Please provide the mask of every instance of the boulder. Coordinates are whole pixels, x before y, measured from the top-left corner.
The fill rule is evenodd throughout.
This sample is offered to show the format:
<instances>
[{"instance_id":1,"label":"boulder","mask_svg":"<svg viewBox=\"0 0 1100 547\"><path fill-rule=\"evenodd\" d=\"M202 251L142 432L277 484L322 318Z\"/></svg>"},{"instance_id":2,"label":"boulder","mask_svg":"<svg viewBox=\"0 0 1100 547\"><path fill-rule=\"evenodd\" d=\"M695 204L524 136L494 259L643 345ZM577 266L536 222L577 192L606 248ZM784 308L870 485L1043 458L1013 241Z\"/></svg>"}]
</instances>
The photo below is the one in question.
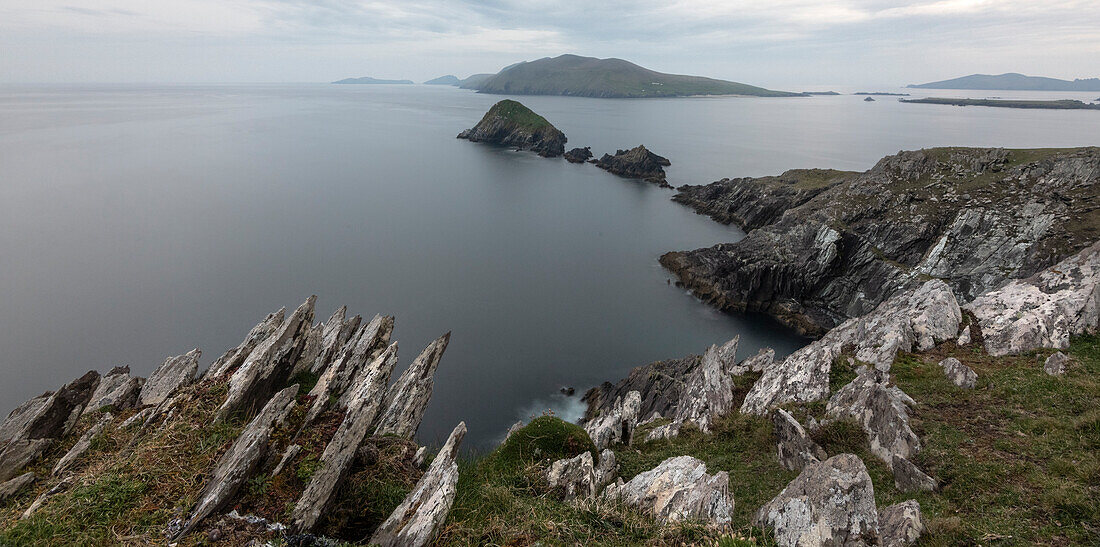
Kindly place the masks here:
<instances>
[{"instance_id":1,"label":"boulder","mask_svg":"<svg viewBox=\"0 0 1100 547\"><path fill-rule=\"evenodd\" d=\"M913 499L883 508L878 514L880 538L882 547L903 547L915 544L926 529L922 516L919 503Z\"/></svg>"},{"instance_id":2,"label":"boulder","mask_svg":"<svg viewBox=\"0 0 1100 547\"><path fill-rule=\"evenodd\" d=\"M142 387L138 400L140 406L158 405L162 403L177 391L176 390L193 382L198 369L201 350L195 349L183 355L167 358L165 362L152 373Z\"/></svg>"},{"instance_id":3,"label":"boulder","mask_svg":"<svg viewBox=\"0 0 1100 547\"><path fill-rule=\"evenodd\" d=\"M964 327L962 331L956 341L956 345L959 347L963 347L969 345L972 340L971 332L971 328L968 324L968 326Z\"/></svg>"},{"instance_id":4,"label":"boulder","mask_svg":"<svg viewBox=\"0 0 1100 547\"><path fill-rule=\"evenodd\" d=\"M948 357L938 363L942 369L946 378L952 383L958 387L966 389L971 389L975 387L977 380L977 374L970 368L963 364L957 359L953 357Z\"/></svg>"},{"instance_id":5,"label":"boulder","mask_svg":"<svg viewBox=\"0 0 1100 547\"><path fill-rule=\"evenodd\" d=\"M571 163L583 163L594 157L590 147L584 147L582 148L575 148L570 150L564 154L564 158Z\"/></svg>"},{"instance_id":6,"label":"boulder","mask_svg":"<svg viewBox=\"0 0 1100 547\"><path fill-rule=\"evenodd\" d=\"M465 422L460 422L409 495L379 527L370 539L370 544L385 547L420 547L433 541L441 531L455 498L458 479L457 451L466 431Z\"/></svg>"},{"instance_id":7,"label":"boulder","mask_svg":"<svg viewBox=\"0 0 1100 547\"><path fill-rule=\"evenodd\" d=\"M934 491L938 489L938 485L937 481L923 472L914 464L907 459L899 455L895 454L892 459L891 464L895 486L900 492Z\"/></svg>"},{"instance_id":8,"label":"boulder","mask_svg":"<svg viewBox=\"0 0 1100 547\"><path fill-rule=\"evenodd\" d=\"M450 331L441 337L431 342L388 390L383 405L384 411L379 418L375 435L393 435L401 437L410 438L416 433L432 394L434 386L434 375L450 338Z\"/></svg>"},{"instance_id":9,"label":"boulder","mask_svg":"<svg viewBox=\"0 0 1100 547\"><path fill-rule=\"evenodd\" d=\"M689 456L680 456L667 459L653 469L639 474L626 483L609 485L604 491L603 498L609 501L618 501L642 511L663 523L686 521L698 521L710 526L722 526L730 524L734 501L729 494L727 473L719 472L713 475L707 474L705 462Z\"/></svg>"},{"instance_id":10,"label":"boulder","mask_svg":"<svg viewBox=\"0 0 1100 547\"><path fill-rule=\"evenodd\" d=\"M259 413L248 423L227 451L222 455L210 476L187 522L175 537L179 537L186 534L205 518L225 505L252 474L268 450L268 444L274 429L284 421L294 407L299 386L295 384L280 391L272 397Z\"/></svg>"},{"instance_id":11,"label":"boulder","mask_svg":"<svg viewBox=\"0 0 1100 547\"><path fill-rule=\"evenodd\" d=\"M550 488L559 492L564 499L571 500L575 498L587 499L596 497L599 479L593 460L592 455L589 451L585 451L575 457L560 459L552 463L547 472L547 478Z\"/></svg>"},{"instance_id":12,"label":"boulder","mask_svg":"<svg viewBox=\"0 0 1100 547\"><path fill-rule=\"evenodd\" d=\"M381 407L384 391L397 360L396 344L393 344L356 375L349 390L349 397L344 418L322 453L318 467L295 506L292 515L295 527L301 532L308 532L314 527L346 475L359 447L368 433Z\"/></svg>"},{"instance_id":13,"label":"boulder","mask_svg":"<svg viewBox=\"0 0 1100 547\"><path fill-rule=\"evenodd\" d=\"M962 315L951 289L942 281L932 280L911 291L907 291L885 301L867 315L849 320L829 332L825 336L793 353L781 362L765 369L762 375L748 393L741 407L741 412L763 415L771 409L789 402L814 402L829 394L829 373L833 362L844 353L850 352L860 362L867 363L882 371L888 371L899 351L923 351L934 347L937 342L955 338L962 320Z\"/></svg>"},{"instance_id":14,"label":"boulder","mask_svg":"<svg viewBox=\"0 0 1100 547\"><path fill-rule=\"evenodd\" d=\"M629 150L617 150L615 155L605 154L595 162L595 166L624 177L642 179L656 184L662 187L671 187L666 181L665 167L670 166L669 160L651 152L643 144Z\"/></svg>"},{"instance_id":15,"label":"boulder","mask_svg":"<svg viewBox=\"0 0 1100 547\"><path fill-rule=\"evenodd\" d=\"M586 422L583 426L598 450L604 449L618 443L629 445L639 419L640 395L637 391L630 391L624 399L617 399L614 406L593 419Z\"/></svg>"},{"instance_id":16,"label":"boulder","mask_svg":"<svg viewBox=\"0 0 1100 547\"><path fill-rule=\"evenodd\" d=\"M850 383L839 390L827 403L826 414L833 419L851 418L861 425L867 435L872 453L891 467L895 455L908 459L920 450L920 439L910 427L908 413L910 407L917 404L897 386L889 386L889 374L872 369L865 371Z\"/></svg>"},{"instance_id":17,"label":"boulder","mask_svg":"<svg viewBox=\"0 0 1100 547\"><path fill-rule=\"evenodd\" d=\"M27 472L0 484L0 501L6 500L19 492L25 487L34 482L35 476L33 472Z\"/></svg>"},{"instance_id":18,"label":"boulder","mask_svg":"<svg viewBox=\"0 0 1100 547\"><path fill-rule=\"evenodd\" d=\"M872 482L862 461L853 454L841 454L824 461L808 464L796 478L778 495L757 512L754 521L756 526L773 528L777 544L781 546L872 545L879 542L879 524Z\"/></svg>"},{"instance_id":19,"label":"boulder","mask_svg":"<svg viewBox=\"0 0 1100 547\"><path fill-rule=\"evenodd\" d=\"M51 474L56 477L67 470L90 448L93 441L110 423L113 419L112 413L105 413L97 422L84 433L70 449L58 460L53 469Z\"/></svg>"},{"instance_id":20,"label":"boulder","mask_svg":"<svg viewBox=\"0 0 1100 547\"><path fill-rule=\"evenodd\" d=\"M260 323L253 327L240 345L228 351L212 363L204 375L204 379L218 379L234 371L238 368L258 345L274 333L282 324L285 314L285 307L268 315Z\"/></svg>"},{"instance_id":21,"label":"boulder","mask_svg":"<svg viewBox=\"0 0 1100 547\"><path fill-rule=\"evenodd\" d=\"M1034 349L1047 347L1063 350L1069 347L1070 337L1095 331L1100 321L1100 241L1069 258L1028 278L1010 282L1002 287L979 296L965 306L978 320L987 353L996 356L1015 354Z\"/></svg>"},{"instance_id":22,"label":"boulder","mask_svg":"<svg viewBox=\"0 0 1100 547\"><path fill-rule=\"evenodd\" d=\"M783 409L776 409L772 416L777 442L777 448L778 460L783 468L792 471L798 471L804 468L807 464L824 460L827 456L824 450L812 440L801 425L790 413Z\"/></svg>"},{"instance_id":23,"label":"boulder","mask_svg":"<svg viewBox=\"0 0 1100 547\"><path fill-rule=\"evenodd\" d=\"M475 142L483 142L533 151L544 157L554 157L563 155L567 137L543 117L535 113L517 101L506 99L495 104L473 128L461 132L457 137Z\"/></svg>"},{"instance_id":24,"label":"boulder","mask_svg":"<svg viewBox=\"0 0 1100 547\"><path fill-rule=\"evenodd\" d=\"M1049 375L1056 376L1064 374L1067 365L1069 361L1069 357L1059 351L1052 354L1044 361L1044 372Z\"/></svg>"},{"instance_id":25,"label":"boulder","mask_svg":"<svg viewBox=\"0 0 1100 547\"><path fill-rule=\"evenodd\" d=\"M115 367L101 378L100 382L84 410L84 414L109 406L116 411L122 411L136 406L140 392L145 380L139 377L132 377L128 366Z\"/></svg>"}]
</instances>

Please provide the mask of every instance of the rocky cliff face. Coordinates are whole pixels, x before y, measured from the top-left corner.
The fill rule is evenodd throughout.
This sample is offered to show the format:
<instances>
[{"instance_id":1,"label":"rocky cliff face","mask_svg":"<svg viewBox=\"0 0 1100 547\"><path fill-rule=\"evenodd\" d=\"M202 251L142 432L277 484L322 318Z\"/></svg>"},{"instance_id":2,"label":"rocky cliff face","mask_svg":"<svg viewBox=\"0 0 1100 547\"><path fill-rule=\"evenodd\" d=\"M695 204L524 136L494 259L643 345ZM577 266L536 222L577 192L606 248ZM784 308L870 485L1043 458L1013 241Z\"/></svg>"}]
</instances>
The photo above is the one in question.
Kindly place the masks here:
<instances>
[{"instance_id":1,"label":"rocky cliff face","mask_svg":"<svg viewBox=\"0 0 1100 547\"><path fill-rule=\"evenodd\" d=\"M1097 210L1100 175L1100 148L1031 150L943 148L904 152L884 158L873 169L861 174L814 170L788 172L776 177L723 180L704 187L682 187L675 199L723 222L733 222L751 231L744 240L693 251L668 253L660 259L693 292L725 310L766 312L803 333L818 335L848 318L863 315L900 290L913 287L930 278L944 279L961 301L967 301L1011 279L1027 277L1085 247L1100 235L1100 214Z\"/></svg>"},{"instance_id":2,"label":"rocky cliff face","mask_svg":"<svg viewBox=\"0 0 1100 547\"><path fill-rule=\"evenodd\" d=\"M477 125L460 133L457 138L467 139L473 142L483 142L533 151L544 157L555 157L563 155L566 136L549 122L520 103L512 100L502 100L492 107Z\"/></svg>"}]
</instances>

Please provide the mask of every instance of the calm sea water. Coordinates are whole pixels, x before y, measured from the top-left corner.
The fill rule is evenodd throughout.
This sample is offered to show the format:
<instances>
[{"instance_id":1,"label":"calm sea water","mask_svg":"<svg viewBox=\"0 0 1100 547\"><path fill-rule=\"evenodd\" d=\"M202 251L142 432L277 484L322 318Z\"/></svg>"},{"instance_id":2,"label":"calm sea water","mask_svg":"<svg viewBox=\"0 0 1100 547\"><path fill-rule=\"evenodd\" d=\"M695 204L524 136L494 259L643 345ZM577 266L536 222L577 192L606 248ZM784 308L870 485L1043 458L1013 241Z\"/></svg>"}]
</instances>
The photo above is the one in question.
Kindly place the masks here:
<instances>
[{"instance_id":1,"label":"calm sea water","mask_svg":"<svg viewBox=\"0 0 1100 547\"><path fill-rule=\"evenodd\" d=\"M562 385L584 389L605 380L617 380L635 365L701 351L740 333L744 356L767 344L786 354L805 342L762 317L719 314L672 285L656 260L661 253L737 240L744 235L669 201L672 192L578 165L454 139L500 98L447 87L284 85L2 87L0 100L0 412L89 370L124 364L146 375L166 357L200 347L206 364L242 338L266 313L318 294L318 320L345 303L354 314L395 314L402 369L434 337L454 331L419 438L436 443L460 420L468 422L470 446L489 447L512 422L549 410L575 419L580 403L557 394ZM722 177L775 174L792 167L868 168L882 156L904 149L949 145L1030 147L1100 145L1100 112L1023 111L899 104L889 97L865 104L859 96L796 99L709 98L637 100L525 97L520 99L566 132L573 146L592 146L596 155L643 143L672 160L671 183L705 183ZM990 94L931 92L926 95L985 96Z\"/></svg>"}]
</instances>

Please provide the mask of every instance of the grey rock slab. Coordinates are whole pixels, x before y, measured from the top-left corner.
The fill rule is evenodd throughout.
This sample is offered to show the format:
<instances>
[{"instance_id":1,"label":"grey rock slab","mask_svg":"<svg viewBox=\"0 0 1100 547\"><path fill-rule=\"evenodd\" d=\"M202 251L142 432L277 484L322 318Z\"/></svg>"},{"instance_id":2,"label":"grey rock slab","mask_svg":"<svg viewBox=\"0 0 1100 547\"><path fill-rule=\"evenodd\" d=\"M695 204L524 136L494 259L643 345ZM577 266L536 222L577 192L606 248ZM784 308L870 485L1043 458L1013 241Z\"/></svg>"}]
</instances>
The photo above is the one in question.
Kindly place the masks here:
<instances>
[{"instance_id":1,"label":"grey rock slab","mask_svg":"<svg viewBox=\"0 0 1100 547\"><path fill-rule=\"evenodd\" d=\"M65 491L71 484L70 479L64 479L53 487L39 495L32 503L22 514L19 518L24 520L29 518L51 497Z\"/></svg>"},{"instance_id":2,"label":"grey rock slab","mask_svg":"<svg viewBox=\"0 0 1100 547\"><path fill-rule=\"evenodd\" d=\"M312 372L319 373L326 369L337 357L348 341L358 330L362 320L361 316L357 315L349 319L345 319L346 311L346 306L341 308L327 321L323 325L320 351L311 367ZM382 320L380 315L377 320Z\"/></svg>"},{"instance_id":3,"label":"grey rock slab","mask_svg":"<svg viewBox=\"0 0 1100 547\"><path fill-rule=\"evenodd\" d=\"M84 410L84 414L97 410L106 406L111 406L116 411L122 411L131 408L137 404L139 394L144 383L144 379L131 376L129 366L116 367L102 377L96 389Z\"/></svg>"},{"instance_id":4,"label":"grey rock slab","mask_svg":"<svg viewBox=\"0 0 1100 547\"><path fill-rule=\"evenodd\" d=\"M2 424L0 424L0 445L5 444L13 438L32 420L37 416L50 399L54 392L47 392L42 395L33 398L25 402L13 410Z\"/></svg>"},{"instance_id":5,"label":"grey rock slab","mask_svg":"<svg viewBox=\"0 0 1100 547\"><path fill-rule=\"evenodd\" d=\"M680 456L667 459L653 469L639 474L626 483L607 486L602 496L609 501L618 501L642 511L663 523L686 521L698 521L710 526L723 526L730 522L735 501L729 495L727 472L719 472L713 475L707 474L705 462L689 456Z\"/></svg>"},{"instance_id":6,"label":"grey rock slab","mask_svg":"<svg viewBox=\"0 0 1100 547\"><path fill-rule=\"evenodd\" d=\"M34 482L35 476L33 472L27 472L0 484L0 502L16 494L25 487Z\"/></svg>"},{"instance_id":7,"label":"grey rock slab","mask_svg":"<svg viewBox=\"0 0 1100 547\"><path fill-rule=\"evenodd\" d=\"M271 476L273 477L281 474L286 465L296 457L302 451L302 446L297 444L293 444L287 447L276 466L273 470Z\"/></svg>"},{"instance_id":8,"label":"grey rock slab","mask_svg":"<svg viewBox=\"0 0 1100 547\"><path fill-rule=\"evenodd\" d=\"M379 527L370 539L370 544L385 547L422 547L437 538L453 504L457 489L458 476L457 451L466 431L465 423L460 421L427 470L407 497Z\"/></svg>"},{"instance_id":9,"label":"grey rock slab","mask_svg":"<svg viewBox=\"0 0 1100 547\"><path fill-rule=\"evenodd\" d=\"M292 517L295 528L304 533L308 532L314 527L327 506L339 485L345 477L360 445L366 437L380 409L384 391L397 361L396 343L392 345L356 375L350 388L350 398L344 418L323 451L316 471L295 506Z\"/></svg>"},{"instance_id":10,"label":"grey rock slab","mask_svg":"<svg viewBox=\"0 0 1100 547\"><path fill-rule=\"evenodd\" d=\"M1100 317L1100 241L1073 256L1026 279L1014 280L999 288L978 296L965 307L977 317L987 353L996 356L1015 354L1038 348L1067 349L1072 336L1096 331Z\"/></svg>"},{"instance_id":11,"label":"grey rock slab","mask_svg":"<svg viewBox=\"0 0 1100 547\"><path fill-rule=\"evenodd\" d=\"M706 351L699 366L687 377L673 421L680 423L694 423L701 431L708 432L714 421L734 410L733 391L733 370L739 339L739 335L721 346L713 345Z\"/></svg>"},{"instance_id":12,"label":"grey rock slab","mask_svg":"<svg viewBox=\"0 0 1100 547\"><path fill-rule=\"evenodd\" d=\"M332 363L326 366L309 394L314 399L303 422L303 427L307 426L328 408L330 397L341 397L346 391L350 381L364 367L379 355L385 348L391 334L394 322L392 317L377 315L365 325L361 325L349 338ZM340 406L346 409L346 401Z\"/></svg>"},{"instance_id":13,"label":"grey rock slab","mask_svg":"<svg viewBox=\"0 0 1100 547\"><path fill-rule=\"evenodd\" d=\"M614 482L618 475L618 467L615 453L609 449L604 449L599 456L599 461L596 467L597 491Z\"/></svg>"},{"instance_id":14,"label":"grey rock slab","mask_svg":"<svg viewBox=\"0 0 1100 547\"><path fill-rule=\"evenodd\" d=\"M383 404L384 412L380 415L375 435L394 435L399 437L410 438L416 433L433 392L435 371L450 340L450 331L439 338L431 342L388 390Z\"/></svg>"},{"instance_id":15,"label":"grey rock slab","mask_svg":"<svg viewBox=\"0 0 1100 547\"><path fill-rule=\"evenodd\" d=\"M70 468L80 457L84 455L91 446L93 441L110 423L114 418L111 413L106 413L84 433L70 449L67 453L62 456L55 465L51 474L56 477Z\"/></svg>"},{"instance_id":16,"label":"grey rock slab","mask_svg":"<svg viewBox=\"0 0 1100 547\"><path fill-rule=\"evenodd\" d=\"M942 369L946 378L953 384L958 387L966 389L971 389L975 387L977 382L977 374L970 368L963 364L957 359L953 357L948 357L938 363Z\"/></svg>"},{"instance_id":17,"label":"grey rock slab","mask_svg":"<svg viewBox=\"0 0 1100 547\"><path fill-rule=\"evenodd\" d=\"M972 340L971 332L971 328L968 324L968 326L964 327L962 331L956 341L956 345L960 347L966 346L970 344Z\"/></svg>"},{"instance_id":18,"label":"grey rock slab","mask_svg":"<svg viewBox=\"0 0 1100 547\"><path fill-rule=\"evenodd\" d=\"M829 395L829 374L833 361L846 351L851 350L859 361L887 372L899 351L922 351L932 348L938 342L955 338L962 320L962 314L954 295L946 284L938 280L931 280L917 288L897 295L885 301L868 314L844 322L816 341L791 354L781 362L765 369L761 377L750 390L741 407L741 412L764 415L771 409L789 402L814 402Z\"/></svg>"},{"instance_id":19,"label":"grey rock slab","mask_svg":"<svg viewBox=\"0 0 1100 547\"><path fill-rule=\"evenodd\" d=\"M938 484L936 480L926 474L915 465L907 459L898 455L893 455L891 466L894 478L895 486L900 492L934 491L938 489Z\"/></svg>"},{"instance_id":20,"label":"grey rock slab","mask_svg":"<svg viewBox=\"0 0 1100 547\"><path fill-rule=\"evenodd\" d=\"M69 434L77 424L83 411L99 383L100 377L98 372L91 371L49 395L45 401L35 401L21 406L21 414L12 417L20 427L14 433L0 451L0 481L5 481L14 477L22 467L36 459L55 442Z\"/></svg>"},{"instance_id":21,"label":"grey rock slab","mask_svg":"<svg viewBox=\"0 0 1100 547\"><path fill-rule=\"evenodd\" d=\"M919 438L909 424L909 408L916 405L912 399L896 386L889 386L889 374L871 369L864 372L834 395L826 405L826 415L832 418L851 418L861 425L868 437L871 452L891 467L894 455L909 459L921 449Z\"/></svg>"},{"instance_id":22,"label":"grey rock slab","mask_svg":"<svg viewBox=\"0 0 1100 547\"><path fill-rule=\"evenodd\" d=\"M195 349L186 354L174 357L170 357L151 374L142 387L138 400L140 406L159 405L171 396L180 388L188 385L194 381L201 355L201 350Z\"/></svg>"},{"instance_id":23,"label":"grey rock slab","mask_svg":"<svg viewBox=\"0 0 1100 547\"><path fill-rule=\"evenodd\" d=\"M268 315L258 324L252 328L240 345L228 351L212 363L204 375L204 379L214 379L222 377L238 368L258 345L274 333L281 325L285 317L285 307Z\"/></svg>"},{"instance_id":24,"label":"grey rock slab","mask_svg":"<svg viewBox=\"0 0 1100 547\"><path fill-rule=\"evenodd\" d=\"M552 463L546 474L549 486L560 493L564 499L571 500L576 498L585 499L593 498L596 494L599 480L592 455L589 451L585 451L572 458L563 458Z\"/></svg>"},{"instance_id":25,"label":"grey rock slab","mask_svg":"<svg viewBox=\"0 0 1100 547\"><path fill-rule=\"evenodd\" d=\"M226 453L220 458L195 506L186 524L177 537L186 534L205 518L225 505L252 474L268 449L268 444L272 433L277 426L283 422L294 407L299 386L295 384L276 393L263 408L245 427Z\"/></svg>"},{"instance_id":26,"label":"grey rock slab","mask_svg":"<svg viewBox=\"0 0 1100 547\"><path fill-rule=\"evenodd\" d=\"M803 469L805 465L823 460L827 457L825 451L811 439L803 427L790 413L783 409L776 409L773 413L772 418L777 441L777 454L779 462L784 469L795 471Z\"/></svg>"},{"instance_id":27,"label":"grey rock slab","mask_svg":"<svg viewBox=\"0 0 1100 547\"><path fill-rule=\"evenodd\" d=\"M641 402L641 394L635 390L627 393L625 399L618 398L612 407L584 424L584 428L599 451L618 443L630 444L638 421Z\"/></svg>"},{"instance_id":28,"label":"grey rock slab","mask_svg":"<svg viewBox=\"0 0 1100 547\"><path fill-rule=\"evenodd\" d=\"M919 503L913 499L889 506L878 512L881 543L882 547L903 547L915 544L926 529Z\"/></svg>"},{"instance_id":29,"label":"grey rock slab","mask_svg":"<svg viewBox=\"0 0 1100 547\"><path fill-rule=\"evenodd\" d=\"M1044 362L1044 372L1049 375L1056 376L1063 375L1070 358L1061 352L1056 352L1050 355Z\"/></svg>"},{"instance_id":30,"label":"grey rock slab","mask_svg":"<svg viewBox=\"0 0 1100 547\"><path fill-rule=\"evenodd\" d=\"M879 539L879 525L872 482L862 461L853 454L841 454L824 461L808 464L796 478L778 495L762 507L755 515L754 524L773 529L777 544L782 546L875 545Z\"/></svg>"},{"instance_id":31,"label":"grey rock slab","mask_svg":"<svg viewBox=\"0 0 1100 547\"><path fill-rule=\"evenodd\" d=\"M117 429L122 430L136 424L140 425L144 424L147 419L153 415L156 410L156 407L148 407L136 413L122 422Z\"/></svg>"},{"instance_id":32,"label":"grey rock slab","mask_svg":"<svg viewBox=\"0 0 1100 547\"><path fill-rule=\"evenodd\" d=\"M773 348L766 347L760 349L758 353L746 359L737 365L734 370L735 375L742 375L747 372L752 372L757 373L762 372L773 364L775 359L775 352Z\"/></svg>"}]
</instances>

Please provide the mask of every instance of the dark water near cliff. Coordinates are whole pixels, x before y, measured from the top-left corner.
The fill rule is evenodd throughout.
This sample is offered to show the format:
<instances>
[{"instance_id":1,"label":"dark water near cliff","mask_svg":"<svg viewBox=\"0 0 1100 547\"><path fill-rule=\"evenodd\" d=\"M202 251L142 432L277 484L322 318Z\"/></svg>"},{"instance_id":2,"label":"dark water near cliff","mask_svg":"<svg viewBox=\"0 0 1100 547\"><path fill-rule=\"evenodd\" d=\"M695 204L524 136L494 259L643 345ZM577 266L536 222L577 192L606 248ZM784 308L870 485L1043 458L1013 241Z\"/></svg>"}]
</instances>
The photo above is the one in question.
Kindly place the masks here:
<instances>
[{"instance_id":1,"label":"dark water near cliff","mask_svg":"<svg viewBox=\"0 0 1100 547\"><path fill-rule=\"evenodd\" d=\"M4 87L0 97L0 413L91 368L126 364L145 375L168 356L201 347L205 365L233 345L266 313L318 293L318 321L345 303L353 313L396 315L402 368L435 336L454 331L419 438L427 444L444 436L459 419L468 421L471 445L487 446L514 421L549 409L574 417L580 406L555 394L563 384L585 388L650 361L697 352L740 333L744 355L768 344L785 354L804 342L761 317L716 313L672 285L656 261L660 253L736 240L741 234L669 201L672 192L606 174L596 168L455 140L455 133L474 124L498 97L424 86L180 86ZM566 132L572 145L590 145L597 154L642 143L673 160L672 183L702 183L726 176L773 174L792 167L868 168L882 156L904 148L945 145L1062 146L1100 144L1100 113L1020 111L861 102L859 98L618 100L530 97L522 100Z\"/></svg>"}]
</instances>

